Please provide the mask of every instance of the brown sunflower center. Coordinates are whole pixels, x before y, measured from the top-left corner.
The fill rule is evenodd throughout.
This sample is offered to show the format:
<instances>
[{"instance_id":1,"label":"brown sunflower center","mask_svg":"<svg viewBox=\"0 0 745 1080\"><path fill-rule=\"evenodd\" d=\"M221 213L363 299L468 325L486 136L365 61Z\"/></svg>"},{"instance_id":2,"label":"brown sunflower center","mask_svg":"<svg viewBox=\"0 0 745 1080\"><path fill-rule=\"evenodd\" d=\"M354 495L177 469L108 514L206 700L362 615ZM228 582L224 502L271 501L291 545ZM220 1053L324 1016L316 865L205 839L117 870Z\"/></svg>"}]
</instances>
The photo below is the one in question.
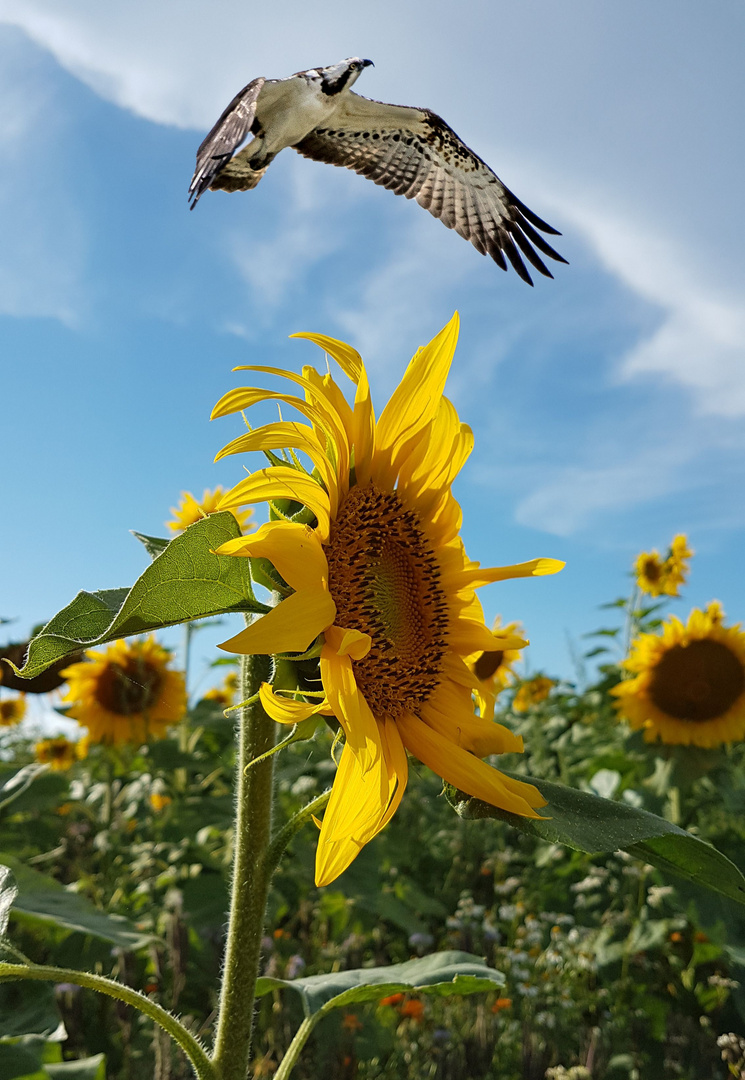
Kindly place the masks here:
<instances>
[{"instance_id":1,"label":"brown sunflower center","mask_svg":"<svg viewBox=\"0 0 745 1080\"><path fill-rule=\"evenodd\" d=\"M123 664L115 663L107 663L99 676L95 693L96 698L101 705L110 712L124 716L130 716L144 713L154 704L162 682L162 674L142 658L133 657Z\"/></svg>"},{"instance_id":2,"label":"brown sunflower center","mask_svg":"<svg viewBox=\"0 0 745 1080\"><path fill-rule=\"evenodd\" d=\"M327 553L329 565L329 589L337 607L336 625L370 634L372 645L369 654L354 664L355 678L374 714L396 717L423 704L438 685L447 644L448 611L447 598L441 586L439 566L415 513L405 509L397 494L380 492L372 483L364 488L352 487L333 524Z\"/></svg>"},{"instance_id":3,"label":"brown sunflower center","mask_svg":"<svg viewBox=\"0 0 745 1080\"><path fill-rule=\"evenodd\" d=\"M745 669L740 659L722 642L709 639L703 639L670 648L657 664L649 688L650 699L660 710L677 719L694 722L703 722L722 716L728 711L745 689Z\"/></svg>"},{"instance_id":4,"label":"brown sunflower center","mask_svg":"<svg viewBox=\"0 0 745 1080\"><path fill-rule=\"evenodd\" d=\"M663 567L656 558L652 556L645 560L642 567L642 574L649 582L656 583L661 579Z\"/></svg>"},{"instance_id":5,"label":"brown sunflower center","mask_svg":"<svg viewBox=\"0 0 745 1080\"><path fill-rule=\"evenodd\" d=\"M490 678L495 673L502 663L504 655L504 651L490 651L482 653L476 661L473 670L477 678L482 681Z\"/></svg>"}]
</instances>

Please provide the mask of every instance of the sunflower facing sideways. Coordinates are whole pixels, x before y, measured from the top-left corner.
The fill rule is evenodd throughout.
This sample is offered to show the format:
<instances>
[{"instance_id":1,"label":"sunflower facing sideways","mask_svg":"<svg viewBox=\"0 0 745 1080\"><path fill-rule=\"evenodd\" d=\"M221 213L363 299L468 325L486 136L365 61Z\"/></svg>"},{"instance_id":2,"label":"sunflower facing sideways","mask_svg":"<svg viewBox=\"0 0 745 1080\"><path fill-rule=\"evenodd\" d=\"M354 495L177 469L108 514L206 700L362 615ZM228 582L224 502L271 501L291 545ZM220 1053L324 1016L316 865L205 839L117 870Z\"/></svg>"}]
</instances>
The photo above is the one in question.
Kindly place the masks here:
<instances>
[{"instance_id":1,"label":"sunflower facing sideways","mask_svg":"<svg viewBox=\"0 0 745 1080\"><path fill-rule=\"evenodd\" d=\"M493 581L554 573L564 564L548 558L496 569L483 569L468 559L458 534L462 514L449 488L474 445L472 435L443 393L457 338L457 316L414 357L379 420L375 420L366 372L358 352L340 341L316 334L298 334L322 347L357 387L352 407L332 377L305 366L302 376L267 367L250 368L286 378L300 387L304 396L241 387L223 396L212 416L225 416L267 399L292 405L309 423L280 421L249 431L226 446L218 456L264 450L274 464L247 476L222 498L221 510L268 500L273 519L248 536L226 542L216 553L269 560L281 579L279 604L221 647L242 654L304 654L318 642L323 693L309 701L281 695L264 683L259 694L267 714L279 723L297 723L317 713L336 716L345 735L344 747L321 828L316 861L316 884L332 882L393 816L403 796L408 777L407 750L452 785L491 804L533 818L546 802L534 786L506 777L481 759L494 753L522 752L522 740L504 727L475 715L471 698L479 683L469 666L480 652L522 648L524 639L488 631L474 589ZM297 450L313 462L312 476L302 468Z\"/></svg>"},{"instance_id":2,"label":"sunflower facing sideways","mask_svg":"<svg viewBox=\"0 0 745 1080\"><path fill-rule=\"evenodd\" d=\"M693 609L686 625L673 616L665 620L660 634L643 633L633 641L629 655L622 665L631 675L613 689L619 711L635 730L643 730L645 740L710 748L745 738L745 635L738 625L724 627L721 605L714 601L706 610Z\"/></svg>"}]
</instances>

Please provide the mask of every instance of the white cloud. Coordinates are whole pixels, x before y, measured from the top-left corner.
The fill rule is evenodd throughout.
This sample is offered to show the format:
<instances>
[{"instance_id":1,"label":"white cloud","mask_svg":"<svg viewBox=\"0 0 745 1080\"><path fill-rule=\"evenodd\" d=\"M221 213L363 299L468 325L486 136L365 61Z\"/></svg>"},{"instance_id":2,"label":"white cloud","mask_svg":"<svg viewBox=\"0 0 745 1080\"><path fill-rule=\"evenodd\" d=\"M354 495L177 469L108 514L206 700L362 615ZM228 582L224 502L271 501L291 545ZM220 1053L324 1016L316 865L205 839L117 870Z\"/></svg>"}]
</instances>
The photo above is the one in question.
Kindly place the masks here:
<instances>
[{"instance_id":1,"label":"white cloud","mask_svg":"<svg viewBox=\"0 0 745 1080\"><path fill-rule=\"evenodd\" d=\"M745 292L711 282L717 276L712 267L702 268L684 242L674 237L662 235L651 226L616 217L584 203L567 211L587 237L604 266L637 295L660 309L661 322L652 334L643 338L620 360L619 377L624 381L655 374L694 390L696 411L727 417L745 416Z\"/></svg>"},{"instance_id":2,"label":"white cloud","mask_svg":"<svg viewBox=\"0 0 745 1080\"><path fill-rule=\"evenodd\" d=\"M55 170L64 156L65 119L57 107L52 88L37 81L15 61L11 49L5 48L0 51L0 99L3 103L0 140L3 169L0 175L0 218L3 222L3 240L0 246L0 313L17 317L51 317L70 325L76 324L86 304L82 282L86 253L85 225L71 192L58 189Z\"/></svg>"},{"instance_id":3,"label":"white cloud","mask_svg":"<svg viewBox=\"0 0 745 1080\"><path fill-rule=\"evenodd\" d=\"M540 469L543 481L526 497L517 503L514 518L518 523L559 536L570 536L594 521L600 514L611 511L621 511L669 494L677 487L675 473L681 462L663 462L638 459L604 467L574 466L553 470Z\"/></svg>"}]
</instances>

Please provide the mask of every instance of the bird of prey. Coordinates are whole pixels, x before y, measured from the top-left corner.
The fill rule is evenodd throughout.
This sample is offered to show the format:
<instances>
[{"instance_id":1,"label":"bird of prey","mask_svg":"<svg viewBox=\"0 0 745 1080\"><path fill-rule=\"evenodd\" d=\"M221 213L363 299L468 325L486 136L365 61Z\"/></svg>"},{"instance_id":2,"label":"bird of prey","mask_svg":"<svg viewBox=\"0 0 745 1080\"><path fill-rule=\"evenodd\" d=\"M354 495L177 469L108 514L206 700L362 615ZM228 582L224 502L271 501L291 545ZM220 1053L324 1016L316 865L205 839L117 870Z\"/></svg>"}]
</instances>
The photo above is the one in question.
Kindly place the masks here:
<instances>
[{"instance_id":1,"label":"bird of prey","mask_svg":"<svg viewBox=\"0 0 745 1080\"><path fill-rule=\"evenodd\" d=\"M467 147L443 119L430 110L380 103L352 92L351 87L371 61L354 56L334 65L302 71L283 79L255 78L235 96L199 147L195 171L189 189L192 210L206 189L247 190L257 186L275 156L289 146L308 158L348 168L421 205L506 270L505 256L523 281L533 284L522 256L543 275L553 277L538 252L559 262L566 262L538 232L561 235L524 205L501 181L483 160ZM254 137L240 150L250 134Z\"/></svg>"}]
</instances>

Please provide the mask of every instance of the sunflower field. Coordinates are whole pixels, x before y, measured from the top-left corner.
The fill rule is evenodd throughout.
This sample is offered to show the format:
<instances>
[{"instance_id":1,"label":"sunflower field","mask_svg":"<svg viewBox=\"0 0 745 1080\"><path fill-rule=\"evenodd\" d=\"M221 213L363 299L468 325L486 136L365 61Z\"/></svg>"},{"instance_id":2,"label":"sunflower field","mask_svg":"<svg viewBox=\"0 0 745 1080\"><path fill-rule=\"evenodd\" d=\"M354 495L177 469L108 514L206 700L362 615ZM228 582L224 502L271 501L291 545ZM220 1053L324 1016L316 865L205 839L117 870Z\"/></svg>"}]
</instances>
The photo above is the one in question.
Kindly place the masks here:
<instances>
[{"instance_id":1,"label":"sunflower field","mask_svg":"<svg viewBox=\"0 0 745 1080\"><path fill-rule=\"evenodd\" d=\"M307 334L352 382L352 402L329 372L255 370L284 380L281 391L246 385L225 393L214 414L227 417L273 398L301 417L243 430L220 455L264 453L265 462L229 490L184 496L164 538L138 535L151 561L131 589L81 593L26 642L5 642L0 659L0 1080L188 1080L403 1078L407 1080L694 1080L745 1076L745 739L745 634L717 600L680 618L676 614L694 556L685 535L674 536L666 553L640 553L630 577L630 595L602 605L607 626L588 634L571 675L524 671L525 629L507 613L488 628L475 590L489 583L558 573L563 564L548 556L505 567L483 568L466 556L451 484L469 456L474 436L442 393L458 337L456 317L411 361L388 404L375 416L362 359L343 341ZM157 632L233 612L244 614L246 627L220 646L211 690L189 701L185 661L161 645ZM54 731L54 710L79 726L78 736ZM48 705L43 726L27 710L33 695Z\"/></svg>"}]
</instances>

